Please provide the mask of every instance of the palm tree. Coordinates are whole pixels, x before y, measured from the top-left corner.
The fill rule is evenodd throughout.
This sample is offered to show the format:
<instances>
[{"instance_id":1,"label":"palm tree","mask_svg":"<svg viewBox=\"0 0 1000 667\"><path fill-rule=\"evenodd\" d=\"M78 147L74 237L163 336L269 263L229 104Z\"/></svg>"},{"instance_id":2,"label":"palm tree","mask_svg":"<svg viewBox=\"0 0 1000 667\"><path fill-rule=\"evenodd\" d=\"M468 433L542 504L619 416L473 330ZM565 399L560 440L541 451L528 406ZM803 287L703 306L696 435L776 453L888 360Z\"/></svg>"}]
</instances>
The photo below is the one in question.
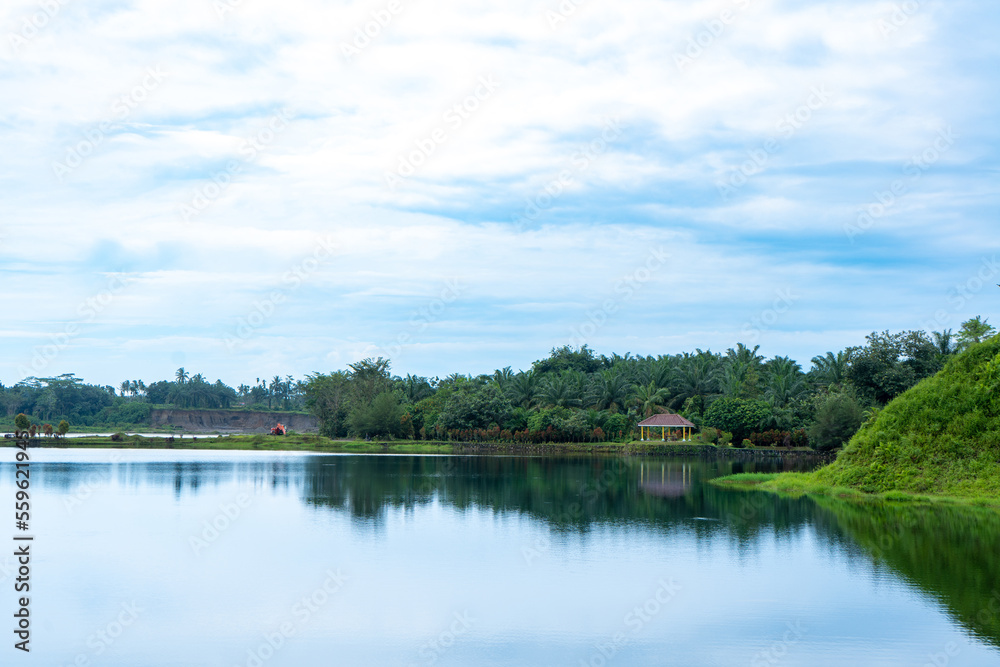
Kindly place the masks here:
<instances>
[{"instance_id":1,"label":"palm tree","mask_svg":"<svg viewBox=\"0 0 1000 667\"><path fill-rule=\"evenodd\" d=\"M130 381L126 380L121 382L120 389L120 395L124 398L129 391L131 386Z\"/></svg>"},{"instance_id":2,"label":"palm tree","mask_svg":"<svg viewBox=\"0 0 1000 667\"><path fill-rule=\"evenodd\" d=\"M674 405L682 403L689 399L693 399L696 411L703 412L705 405L705 398L717 393L720 361L719 357L709 351L704 352L697 348L696 354L684 353L675 369L674 382L676 393L674 400Z\"/></svg>"},{"instance_id":3,"label":"palm tree","mask_svg":"<svg viewBox=\"0 0 1000 667\"><path fill-rule=\"evenodd\" d=\"M268 387L268 408L271 409L272 403L272 398L275 398L279 396L281 392L282 382L280 376L275 375L273 378Z\"/></svg>"},{"instance_id":4,"label":"palm tree","mask_svg":"<svg viewBox=\"0 0 1000 667\"><path fill-rule=\"evenodd\" d=\"M730 348L727 352L723 373L720 379L723 395L741 398L751 398L757 395L758 390L759 370L764 356L756 354L760 346L758 345L751 349L747 347L742 343L738 343L736 349Z\"/></svg>"},{"instance_id":5,"label":"palm tree","mask_svg":"<svg viewBox=\"0 0 1000 667\"><path fill-rule=\"evenodd\" d=\"M773 407L784 408L792 401L803 396L808 390L804 375L799 364L788 357L776 357L767 363L766 367L768 371L767 384L765 395Z\"/></svg>"},{"instance_id":6,"label":"palm tree","mask_svg":"<svg viewBox=\"0 0 1000 667\"><path fill-rule=\"evenodd\" d=\"M943 356L947 356L953 354L956 350L956 338L951 328L942 332L932 331L933 342L939 353Z\"/></svg>"},{"instance_id":7,"label":"palm tree","mask_svg":"<svg viewBox=\"0 0 1000 667\"><path fill-rule=\"evenodd\" d=\"M507 384L514 376L510 366L508 366L500 370L496 370L491 377L491 381L502 391L505 391Z\"/></svg>"},{"instance_id":8,"label":"palm tree","mask_svg":"<svg viewBox=\"0 0 1000 667\"><path fill-rule=\"evenodd\" d=\"M813 368L810 372L818 381L821 386L841 385L846 379L850 363L847 351L841 351L835 354L829 351L823 356L817 356L812 359Z\"/></svg>"},{"instance_id":9,"label":"palm tree","mask_svg":"<svg viewBox=\"0 0 1000 667\"><path fill-rule=\"evenodd\" d=\"M646 419L656 412L656 408L664 403L668 396L668 390L664 388L657 388L654 382L650 382L645 385L633 385L632 401Z\"/></svg>"},{"instance_id":10,"label":"palm tree","mask_svg":"<svg viewBox=\"0 0 1000 667\"><path fill-rule=\"evenodd\" d=\"M532 369L525 372L519 372L508 382L507 393L513 403L525 409L529 409L535 405L539 398L540 392L540 375Z\"/></svg>"},{"instance_id":11,"label":"palm tree","mask_svg":"<svg viewBox=\"0 0 1000 667\"><path fill-rule=\"evenodd\" d=\"M582 402L579 392L579 387L575 377L571 377L571 371L559 374L549 374L545 379L541 388L540 403L546 406L557 407L579 407Z\"/></svg>"},{"instance_id":12,"label":"palm tree","mask_svg":"<svg viewBox=\"0 0 1000 667\"><path fill-rule=\"evenodd\" d=\"M176 377L178 384L185 384L189 377L189 375L182 366L176 372Z\"/></svg>"},{"instance_id":13,"label":"palm tree","mask_svg":"<svg viewBox=\"0 0 1000 667\"><path fill-rule=\"evenodd\" d=\"M434 393L434 391L426 377L421 377L410 374L408 374L402 381L403 392L407 399L412 403L416 403Z\"/></svg>"},{"instance_id":14,"label":"palm tree","mask_svg":"<svg viewBox=\"0 0 1000 667\"><path fill-rule=\"evenodd\" d=\"M615 414L626 406L629 394L630 384L622 365L616 365L611 368L603 370L593 376L588 399L588 404L600 410L608 410Z\"/></svg>"}]
</instances>

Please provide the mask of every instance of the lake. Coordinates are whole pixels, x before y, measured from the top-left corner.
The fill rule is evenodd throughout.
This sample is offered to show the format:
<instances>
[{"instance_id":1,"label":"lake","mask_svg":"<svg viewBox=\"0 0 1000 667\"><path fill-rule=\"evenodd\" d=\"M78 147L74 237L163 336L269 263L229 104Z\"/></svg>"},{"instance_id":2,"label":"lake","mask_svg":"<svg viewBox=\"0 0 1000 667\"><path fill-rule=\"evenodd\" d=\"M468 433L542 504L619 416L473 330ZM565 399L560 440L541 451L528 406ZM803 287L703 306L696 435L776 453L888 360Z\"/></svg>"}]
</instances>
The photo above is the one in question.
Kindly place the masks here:
<instances>
[{"instance_id":1,"label":"lake","mask_svg":"<svg viewBox=\"0 0 1000 667\"><path fill-rule=\"evenodd\" d=\"M353 665L624 665L1000 665L1000 512L950 507L858 506L716 489L705 480L734 471L768 470L781 465L692 458L373 456L246 452L31 449L31 656L15 651L12 615L16 610L13 516L9 513L0 566L0 606L7 620L1 664L130 666L295 667ZM0 449L0 497L9 510L14 501L14 449Z\"/></svg>"}]
</instances>

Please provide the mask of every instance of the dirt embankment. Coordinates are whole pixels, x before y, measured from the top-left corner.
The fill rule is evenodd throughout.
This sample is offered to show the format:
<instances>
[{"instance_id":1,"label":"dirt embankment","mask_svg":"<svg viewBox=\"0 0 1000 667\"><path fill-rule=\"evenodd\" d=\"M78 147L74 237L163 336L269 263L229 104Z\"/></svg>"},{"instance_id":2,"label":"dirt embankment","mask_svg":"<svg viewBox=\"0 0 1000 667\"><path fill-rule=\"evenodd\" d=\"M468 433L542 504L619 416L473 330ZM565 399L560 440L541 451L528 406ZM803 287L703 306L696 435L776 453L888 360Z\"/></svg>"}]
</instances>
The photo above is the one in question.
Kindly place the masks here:
<instances>
[{"instance_id":1,"label":"dirt embankment","mask_svg":"<svg viewBox=\"0 0 1000 667\"><path fill-rule=\"evenodd\" d=\"M194 410L172 409L152 409L150 417L152 426L157 427L171 426L191 431L209 431L255 433L268 433L279 421L291 430L298 432L318 432L318 423L315 416L295 413L279 412L265 412L230 410Z\"/></svg>"}]
</instances>

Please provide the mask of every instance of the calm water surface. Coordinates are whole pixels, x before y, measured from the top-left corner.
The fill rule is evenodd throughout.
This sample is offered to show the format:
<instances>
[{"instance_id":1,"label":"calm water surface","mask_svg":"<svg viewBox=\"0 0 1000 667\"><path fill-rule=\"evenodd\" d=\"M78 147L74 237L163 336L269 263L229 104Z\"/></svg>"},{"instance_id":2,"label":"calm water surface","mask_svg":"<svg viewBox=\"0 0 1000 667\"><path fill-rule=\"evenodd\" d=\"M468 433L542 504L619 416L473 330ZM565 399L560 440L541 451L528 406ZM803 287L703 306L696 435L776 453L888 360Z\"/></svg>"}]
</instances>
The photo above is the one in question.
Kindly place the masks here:
<instances>
[{"instance_id":1,"label":"calm water surface","mask_svg":"<svg viewBox=\"0 0 1000 667\"><path fill-rule=\"evenodd\" d=\"M0 664L127 666L300 667L343 665L915 665L1000 665L1000 513L961 509L863 508L715 489L704 480L753 464L673 459L365 456L219 452L60 450L32 450L32 652L14 651L10 619ZM0 556L0 607L9 620L15 608L13 546ZM0 498L9 508L14 502L13 449L1 449ZM12 545L13 517L0 539Z\"/></svg>"}]
</instances>

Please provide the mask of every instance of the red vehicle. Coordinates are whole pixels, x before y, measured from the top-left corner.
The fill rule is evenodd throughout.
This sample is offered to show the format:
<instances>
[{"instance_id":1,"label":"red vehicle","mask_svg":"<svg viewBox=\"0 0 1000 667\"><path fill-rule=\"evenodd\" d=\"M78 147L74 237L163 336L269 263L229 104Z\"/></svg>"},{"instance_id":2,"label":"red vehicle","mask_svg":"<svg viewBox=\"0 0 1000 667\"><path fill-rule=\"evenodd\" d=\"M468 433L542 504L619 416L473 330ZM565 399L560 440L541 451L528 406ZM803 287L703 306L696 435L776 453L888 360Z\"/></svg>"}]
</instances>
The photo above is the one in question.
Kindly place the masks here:
<instances>
[{"instance_id":1,"label":"red vehicle","mask_svg":"<svg viewBox=\"0 0 1000 667\"><path fill-rule=\"evenodd\" d=\"M282 435L282 436L286 434L286 428L283 424L279 423L271 429L271 435Z\"/></svg>"}]
</instances>

